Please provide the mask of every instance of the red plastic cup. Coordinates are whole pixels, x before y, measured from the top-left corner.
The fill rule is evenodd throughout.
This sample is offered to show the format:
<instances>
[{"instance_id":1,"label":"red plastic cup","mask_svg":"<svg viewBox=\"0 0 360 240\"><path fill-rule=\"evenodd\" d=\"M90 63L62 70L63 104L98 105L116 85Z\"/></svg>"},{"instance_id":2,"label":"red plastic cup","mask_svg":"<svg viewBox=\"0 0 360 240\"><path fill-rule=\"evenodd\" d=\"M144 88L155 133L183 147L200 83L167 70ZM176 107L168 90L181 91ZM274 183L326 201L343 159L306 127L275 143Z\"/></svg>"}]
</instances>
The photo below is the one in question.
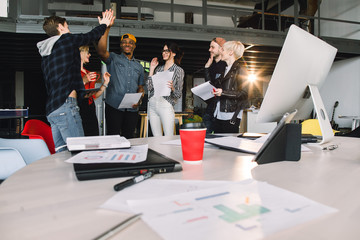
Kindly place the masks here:
<instances>
[{"instance_id":1,"label":"red plastic cup","mask_svg":"<svg viewBox=\"0 0 360 240\"><path fill-rule=\"evenodd\" d=\"M182 149L183 159L186 163L201 163L203 159L204 142L205 142L206 129L203 123L189 123L181 125L180 132L180 136Z\"/></svg>"}]
</instances>

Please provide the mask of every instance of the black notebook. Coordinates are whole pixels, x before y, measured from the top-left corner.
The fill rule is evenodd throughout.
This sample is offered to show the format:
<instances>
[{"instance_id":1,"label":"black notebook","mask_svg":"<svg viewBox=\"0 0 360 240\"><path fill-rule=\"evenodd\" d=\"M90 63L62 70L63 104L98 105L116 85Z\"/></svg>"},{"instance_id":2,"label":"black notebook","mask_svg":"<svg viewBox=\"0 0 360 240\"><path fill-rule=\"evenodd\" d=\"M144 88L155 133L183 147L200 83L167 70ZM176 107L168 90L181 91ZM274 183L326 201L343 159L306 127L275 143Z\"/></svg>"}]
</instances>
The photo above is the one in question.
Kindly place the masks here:
<instances>
[{"instance_id":1,"label":"black notebook","mask_svg":"<svg viewBox=\"0 0 360 240\"><path fill-rule=\"evenodd\" d=\"M74 164L74 168L77 179L81 181L86 180L100 179L133 176L145 173L151 171L156 174L157 173L163 173L181 171L182 167L180 163L165 156L149 148L148 150L147 160L142 162L132 164L130 163L105 163L83 164Z\"/></svg>"}]
</instances>

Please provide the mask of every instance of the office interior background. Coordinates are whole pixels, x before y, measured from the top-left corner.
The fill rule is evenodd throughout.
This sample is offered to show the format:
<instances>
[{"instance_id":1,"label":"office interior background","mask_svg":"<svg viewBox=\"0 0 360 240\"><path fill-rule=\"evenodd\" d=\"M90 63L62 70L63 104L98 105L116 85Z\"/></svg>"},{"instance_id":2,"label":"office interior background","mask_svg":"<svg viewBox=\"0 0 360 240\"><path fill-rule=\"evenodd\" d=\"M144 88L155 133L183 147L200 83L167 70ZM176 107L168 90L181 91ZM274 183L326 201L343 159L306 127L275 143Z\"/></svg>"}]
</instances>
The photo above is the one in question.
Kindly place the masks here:
<instances>
[{"instance_id":1,"label":"office interior background","mask_svg":"<svg viewBox=\"0 0 360 240\"><path fill-rule=\"evenodd\" d=\"M349 128L352 124L351 119L338 118L339 115L352 116L360 116L360 4L358 0L247 0L104 0L0 0L0 70L2 74L0 82L0 108L13 108L18 107L29 108L29 114L46 121L45 114L46 93L40 65L41 59L35 43L47 38L42 28L43 18L54 14L66 17L72 33L87 32L98 25L97 17L105 9L111 8L115 11L117 19L110 32L109 51L120 53L120 36L128 32L134 34L138 40L134 56L145 64L155 57L160 57L160 51L165 40L172 40L178 43L185 54L181 65L186 73L183 98L176 111L193 110L200 110L205 107L205 103L193 96L190 91L191 87L203 81L203 67L209 56L208 47L212 38L220 36L228 40L238 40L245 44L246 50L243 59L247 64L249 72L256 76L250 93L251 103L259 107L265 93L287 32L291 24L295 24L317 36L338 49L335 61L326 81L320 92L330 119L335 101L339 101L339 105L336 109L334 119L341 128ZM101 71L102 64L97 55L94 46L90 46L91 58L86 68L92 71ZM0 128L9 128L1 123Z\"/></svg>"}]
</instances>

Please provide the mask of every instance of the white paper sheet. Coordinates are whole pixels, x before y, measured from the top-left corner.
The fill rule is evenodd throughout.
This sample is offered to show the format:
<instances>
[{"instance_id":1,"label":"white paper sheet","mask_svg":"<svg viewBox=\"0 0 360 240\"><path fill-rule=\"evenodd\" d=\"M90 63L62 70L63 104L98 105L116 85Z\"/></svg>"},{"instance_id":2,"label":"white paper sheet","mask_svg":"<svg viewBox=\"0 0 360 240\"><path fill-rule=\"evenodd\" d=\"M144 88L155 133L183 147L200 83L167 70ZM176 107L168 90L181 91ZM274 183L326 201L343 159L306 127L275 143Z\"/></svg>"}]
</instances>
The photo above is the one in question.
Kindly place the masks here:
<instances>
[{"instance_id":1,"label":"white paper sheet","mask_svg":"<svg viewBox=\"0 0 360 240\"><path fill-rule=\"evenodd\" d=\"M132 108L133 105L138 103L142 94L143 93L126 93L118 108Z\"/></svg>"},{"instance_id":2,"label":"white paper sheet","mask_svg":"<svg viewBox=\"0 0 360 240\"><path fill-rule=\"evenodd\" d=\"M171 90L168 86L168 81L172 81L173 76L174 72L166 71L162 72L157 72L154 76L153 74L152 79L154 90L154 95L155 97L164 96L170 96Z\"/></svg>"},{"instance_id":3,"label":"white paper sheet","mask_svg":"<svg viewBox=\"0 0 360 240\"><path fill-rule=\"evenodd\" d=\"M67 147L69 151L95 150L109 149L128 148L131 146L130 142L124 137L123 137L119 135L108 135L106 136L95 136L75 137L71 137L67 138Z\"/></svg>"},{"instance_id":4,"label":"white paper sheet","mask_svg":"<svg viewBox=\"0 0 360 240\"><path fill-rule=\"evenodd\" d=\"M235 149L250 153L257 153L269 135L265 135L265 136L259 138L255 140L251 140L232 136L215 138L207 138L204 140L208 143L212 143L217 145ZM301 146L301 150L302 152L306 152L311 151L310 149L302 144Z\"/></svg>"},{"instance_id":5,"label":"white paper sheet","mask_svg":"<svg viewBox=\"0 0 360 240\"><path fill-rule=\"evenodd\" d=\"M225 186L190 192L153 199L135 200L129 200L128 203L134 211L143 213L142 219L156 232L164 239L178 240L191 239L205 239L210 240L225 239L229 240L236 239L260 239L285 229L310 221L328 214L337 212L336 209L326 206L299 195L263 182L259 182L254 180L248 180L236 183L231 183Z\"/></svg>"},{"instance_id":6,"label":"white paper sheet","mask_svg":"<svg viewBox=\"0 0 360 240\"><path fill-rule=\"evenodd\" d=\"M201 189L206 189L229 184L231 182L225 181L198 181L176 180L149 179L145 181L127 188L119 192L109 199L103 204L99 207L105 209L126 212L133 213L133 212L127 203L127 200L145 199L149 199L172 195L185 192L194 191Z\"/></svg>"},{"instance_id":7,"label":"white paper sheet","mask_svg":"<svg viewBox=\"0 0 360 240\"><path fill-rule=\"evenodd\" d=\"M161 144L168 145L172 145L181 146L181 140L179 139L174 139L176 140L171 140L163 142L161 142ZM211 148L219 148L211 144L205 143L204 142L204 147Z\"/></svg>"},{"instance_id":8,"label":"white paper sheet","mask_svg":"<svg viewBox=\"0 0 360 240\"><path fill-rule=\"evenodd\" d=\"M215 88L213 85L211 85L209 81L192 88L191 90L193 93L194 94L198 96L204 100L207 100L215 96L214 95L213 93L212 93Z\"/></svg>"},{"instance_id":9,"label":"white paper sheet","mask_svg":"<svg viewBox=\"0 0 360 240\"><path fill-rule=\"evenodd\" d=\"M97 151L85 151L81 152L74 156L66 160L65 162L72 163L78 163L82 164L95 163L136 163L145 161L147 157L148 145L141 145L133 146L128 149L107 150Z\"/></svg>"}]
</instances>

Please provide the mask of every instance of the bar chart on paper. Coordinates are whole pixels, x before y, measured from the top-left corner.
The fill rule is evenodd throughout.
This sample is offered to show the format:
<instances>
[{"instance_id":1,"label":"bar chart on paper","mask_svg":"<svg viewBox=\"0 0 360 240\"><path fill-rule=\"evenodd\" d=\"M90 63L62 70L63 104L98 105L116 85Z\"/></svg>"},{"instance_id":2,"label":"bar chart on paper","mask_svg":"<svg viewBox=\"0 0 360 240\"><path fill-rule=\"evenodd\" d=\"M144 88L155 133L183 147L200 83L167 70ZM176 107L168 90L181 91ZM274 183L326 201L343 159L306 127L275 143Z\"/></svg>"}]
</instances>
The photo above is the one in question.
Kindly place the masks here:
<instances>
[{"instance_id":1,"label":"bar chart on paper","mask_svg":"<svg viewBox=\"0 0 360 240\"><path fill-rule=\"evenodd\" d=\"M247 181L236 183L231 183L225 187L197 191L179 194L157 199L138 200L128 201L129 205L134 211L143 213L142 219L150 226L161 236L166 239L259 239L279 231L305 222L330 213L336 212L337 210L323 205L301 196L276 187L263 182L258 182L254 180L247 180Z\"/></svg>"},{"instance_id":2,"label":"bar chart on paper","mask_svg":"<svg viewBox=\"0 0 360 240\"><path fill-rule=\"evenodd\" d=\"M69 159L65 162L74 163L136 163L141 162L146 160L148 148L148 145L141 145L137 146L134 146L129 149L108 150L90 151L83 151Z\"/></svg>"}]
</instances>

